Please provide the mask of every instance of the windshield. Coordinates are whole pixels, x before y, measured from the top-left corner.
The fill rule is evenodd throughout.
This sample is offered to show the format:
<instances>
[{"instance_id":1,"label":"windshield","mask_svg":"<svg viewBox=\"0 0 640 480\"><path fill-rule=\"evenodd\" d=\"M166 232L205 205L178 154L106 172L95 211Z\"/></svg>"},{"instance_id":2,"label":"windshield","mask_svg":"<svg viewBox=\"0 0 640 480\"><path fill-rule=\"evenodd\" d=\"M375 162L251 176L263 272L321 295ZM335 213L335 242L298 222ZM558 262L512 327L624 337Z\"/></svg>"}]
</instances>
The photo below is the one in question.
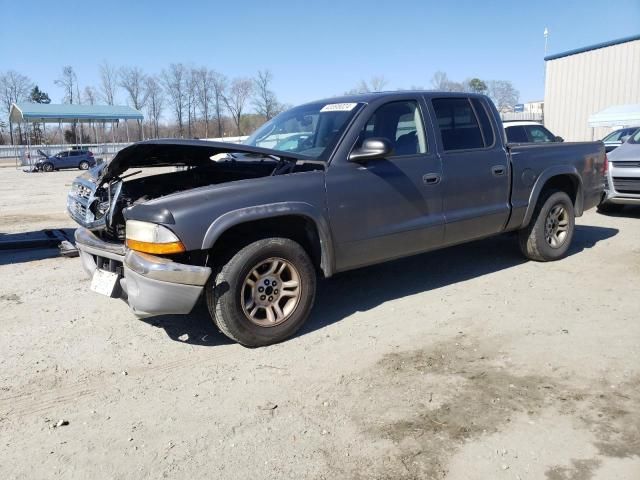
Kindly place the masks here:
<instances>
[{"instance_id":1,"label":"windshield","mask_svg":"<svg viewBox=\"0 0 640 480\"><path fill-rule=\"evenodd\" d=\"M293 152L304 155L317 160L327 160L326 156L331 152L350 120L361 105L357 103L323 103L302 105L281 113L262 126L247 139L244 143L248 145L287 152Z\"/></svg>"}]
</instances>

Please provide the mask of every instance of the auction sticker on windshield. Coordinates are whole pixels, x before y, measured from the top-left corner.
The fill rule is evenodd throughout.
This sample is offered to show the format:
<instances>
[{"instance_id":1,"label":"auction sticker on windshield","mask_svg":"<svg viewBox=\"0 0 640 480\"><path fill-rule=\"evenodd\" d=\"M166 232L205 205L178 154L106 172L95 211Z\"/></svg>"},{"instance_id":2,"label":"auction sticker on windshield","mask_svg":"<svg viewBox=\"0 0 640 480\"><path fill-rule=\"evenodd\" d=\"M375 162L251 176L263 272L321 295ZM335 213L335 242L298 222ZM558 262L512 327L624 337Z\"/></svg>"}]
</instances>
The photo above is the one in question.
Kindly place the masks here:
<instances>
[{"instance_id":1,"label":"auction sticker on windshield","mask_svg":"<svg viewBox=\"0 0 640 480\"><path fill-rule=\"evenodd\" d=\"M357 106L357 103L336 103L334 104L328 104L323 107L320 111L321 112L345 111L350 111Z\"/></svg>"}]
</instances>

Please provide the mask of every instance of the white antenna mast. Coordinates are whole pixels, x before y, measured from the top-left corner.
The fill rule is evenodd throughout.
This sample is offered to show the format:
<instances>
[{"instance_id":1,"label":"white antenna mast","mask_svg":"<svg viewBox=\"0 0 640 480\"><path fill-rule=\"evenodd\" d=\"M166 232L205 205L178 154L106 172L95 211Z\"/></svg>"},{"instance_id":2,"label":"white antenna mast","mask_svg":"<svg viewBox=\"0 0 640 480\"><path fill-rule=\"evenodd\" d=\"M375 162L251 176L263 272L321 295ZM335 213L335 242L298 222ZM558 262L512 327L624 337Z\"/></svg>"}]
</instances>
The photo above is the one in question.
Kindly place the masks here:
<instances>
[{"instance_id":1,"label":"white antenna mast","mask_svg":"<svg viewBox=\"0 0 640 480\"><path fill-rule=\"evenodd\" d=\"M544 47L544 52L545 58L547 55L548 47L548 43L549 31L547 27L545 27L543 35L544 35L545 42Z\"/></svg>"}]
</instances>

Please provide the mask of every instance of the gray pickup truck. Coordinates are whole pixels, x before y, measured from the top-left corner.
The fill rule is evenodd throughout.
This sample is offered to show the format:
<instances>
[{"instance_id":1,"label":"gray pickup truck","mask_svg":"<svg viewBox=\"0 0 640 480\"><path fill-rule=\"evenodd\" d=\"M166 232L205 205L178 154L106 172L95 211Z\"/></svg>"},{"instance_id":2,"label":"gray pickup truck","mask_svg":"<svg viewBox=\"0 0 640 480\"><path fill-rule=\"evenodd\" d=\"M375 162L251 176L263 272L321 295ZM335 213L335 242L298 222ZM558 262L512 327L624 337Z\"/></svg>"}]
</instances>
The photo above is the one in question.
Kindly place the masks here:
<instances>
[{"instance_id":1,"label":"gray pickup truck","mask_svg":"<svg viewBox=\"0 0 640 480\"><path fill-rule=\"evenodd\" d=\"M110 162L77 178L68 197L68 212L81 226L75 235L83 267L92 278L91 289L109 296L124 298L137 315L188 314L203 295L213 321L224 334L246 346L260 346L278 342L294 334L308 318L314 302L317 274L328 277L340 272L507 232L517 232L523 254L534 261L558 260L566 254L573 237L575 217L600 203L603 193L606 158L603 142L533 144L506 144L500 117L490 99L480 95L417 91L357 95L312 102L284 112L259 128L244 144L176 140L142 141L124 149ZM150 170L146 167L170 167Z\"/></svg>"}]
</instances>

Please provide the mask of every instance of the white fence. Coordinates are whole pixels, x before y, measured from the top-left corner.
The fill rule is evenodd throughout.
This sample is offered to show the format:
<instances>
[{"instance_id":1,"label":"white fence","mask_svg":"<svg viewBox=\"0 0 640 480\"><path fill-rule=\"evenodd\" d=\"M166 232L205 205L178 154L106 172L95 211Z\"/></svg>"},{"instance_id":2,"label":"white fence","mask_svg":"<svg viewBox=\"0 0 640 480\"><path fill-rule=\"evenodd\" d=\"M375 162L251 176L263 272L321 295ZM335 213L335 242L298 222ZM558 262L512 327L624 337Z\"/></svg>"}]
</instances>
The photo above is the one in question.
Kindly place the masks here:
<instances>
[{"instance_id":1,"label":"white fence","mask_svg":"<svg viewBox=\"0 0 640 480\"><path fill-rule=\"evenodd\" d=\"M58 144L56 145L34 145L28 146L24 145L8 146L4 145L0 146L0 160L4 160L5 164L13 160L16 166L24 166L34 164L40 156L38 149L48 155L53 155L59 152L72 149L75 146L67 144ZM105 161L109 161L122 149L132 144L132 142L127 143L84 144L81 148L90 150L96 158ZM211 138L202 140L213 141L217 141L233 143L240 143L247 139L247 136L237 136L235 137Z\"/></svg>"},{"instance_id":2,"label":"white fence","mask_svg":"<svg viewBox=\"0 0 640 480\"><path fill-rule=\"evenodd\" d=\"M521 112L508 112L506 113L501 113L501 119L504 121L530 121L543 122L543 113Z\"/></svg>"}]
</instances>

